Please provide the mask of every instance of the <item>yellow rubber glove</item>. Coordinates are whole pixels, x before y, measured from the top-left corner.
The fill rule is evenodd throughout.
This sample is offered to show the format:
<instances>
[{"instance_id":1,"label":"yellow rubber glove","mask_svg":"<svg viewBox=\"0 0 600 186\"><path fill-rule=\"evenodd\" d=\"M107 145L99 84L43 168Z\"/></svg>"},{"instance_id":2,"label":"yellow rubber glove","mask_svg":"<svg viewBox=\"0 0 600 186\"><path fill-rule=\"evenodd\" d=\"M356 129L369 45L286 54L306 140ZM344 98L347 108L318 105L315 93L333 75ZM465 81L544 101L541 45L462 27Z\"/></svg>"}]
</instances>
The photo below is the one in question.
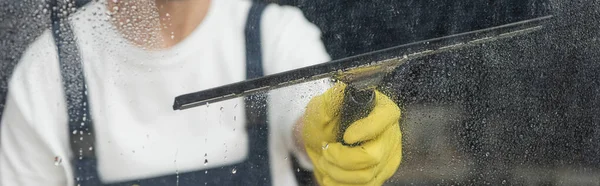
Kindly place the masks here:
<instances>
[{"instance_id":1,"label":"yellow rubber glove","mask_svg":"<svg viewBox=\"0 0 600 186\"><path fill-rule=\"evenodd\" d=\"M314 166L314 175L321 186L354 185L381 185L395 173L401 161L402 156L401 133L399 126L400 110L396 104L385 95L376 90L375 106L368 116L353 123L347 129L344 135L344 141L350 144L363 141L359 146L349 147L336 141L337 126L340 122L340 115L345 87L344 83L338 83L323 94L312 99L308 105L303 120L304 125L302 130L302 134L306 150Z\"/></svg>"}]
</instances>

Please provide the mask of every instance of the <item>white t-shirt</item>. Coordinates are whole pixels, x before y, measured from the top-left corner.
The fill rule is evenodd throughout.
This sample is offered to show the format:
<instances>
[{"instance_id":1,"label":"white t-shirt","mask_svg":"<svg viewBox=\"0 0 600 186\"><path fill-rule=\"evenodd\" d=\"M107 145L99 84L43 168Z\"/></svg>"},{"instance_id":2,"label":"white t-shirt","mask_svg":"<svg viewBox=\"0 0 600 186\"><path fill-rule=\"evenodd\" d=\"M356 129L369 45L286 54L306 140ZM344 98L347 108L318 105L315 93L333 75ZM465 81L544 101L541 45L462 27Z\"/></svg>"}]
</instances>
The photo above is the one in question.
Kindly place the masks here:
<instances>
[{"instance_id":1,"label":"white t-shirt","mask_svg":"<svg viewBox=\"0 0 600 186\"><path fill-rule=\"evenodd\" d=\"M71 18L82 58L96 135L96 153L99 165L98 169L103 181L107 183L214 168L243 161L247 155L248 147L242 99L235 99L182 111L172 111L175 96L245 80L245 42L244 29L251 2L243 0L213 0L206 18L186 39L170 49L151 52L135 47L119 35L108 20L105 3L92 3ZM0 156L0 185L40 185L55 186L73 185L73 176L70 158L74 157L70 150L66 106L56 50L51 33L47 31L30 46L19 63L10 82L9 92L2 122ZM320 39L320 30L305 19L297 8L270 5L265 9L262 19L261 32L264 71L267 75L328 61L328 56ZM326 80L320 80L273 91L269 95L270 151L271 169L273 185L296 185L289 156L290 152L297 152L292 141L292 126L300 118L306 104L312 96L322 93L330 85Z\"/></svg>"}]
</instances>

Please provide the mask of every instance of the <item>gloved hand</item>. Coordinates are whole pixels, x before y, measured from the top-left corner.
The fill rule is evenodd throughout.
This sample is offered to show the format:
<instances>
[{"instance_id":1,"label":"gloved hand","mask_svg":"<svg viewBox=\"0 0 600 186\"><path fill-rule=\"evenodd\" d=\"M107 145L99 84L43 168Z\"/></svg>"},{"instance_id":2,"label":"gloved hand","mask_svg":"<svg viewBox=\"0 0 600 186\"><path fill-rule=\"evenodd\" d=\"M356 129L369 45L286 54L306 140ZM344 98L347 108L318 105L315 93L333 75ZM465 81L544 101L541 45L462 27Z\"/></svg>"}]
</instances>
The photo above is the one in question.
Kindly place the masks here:
<instances>
[{"instance_id":1,"label":"gloved hand","mask_svg":"<svg viewBox=\"0 0 600 186\"><path fill-rule=\"evenodd\" d=\"M400 110L396 104L385 95L376 90L375 106L368 116L353 123L347 129L343 136L346 143L351 144L362 141L361 145L352 147L343 145L336 141L337 127L340 122L340 113L346 84L338 83L323 94L312 99L308 105L303 120L302 134L306 150L314 166L314 175L321 186L346 185L381 185L396 172L402 158L401 133L399 126Z\"/></svg>"}]
</instances>

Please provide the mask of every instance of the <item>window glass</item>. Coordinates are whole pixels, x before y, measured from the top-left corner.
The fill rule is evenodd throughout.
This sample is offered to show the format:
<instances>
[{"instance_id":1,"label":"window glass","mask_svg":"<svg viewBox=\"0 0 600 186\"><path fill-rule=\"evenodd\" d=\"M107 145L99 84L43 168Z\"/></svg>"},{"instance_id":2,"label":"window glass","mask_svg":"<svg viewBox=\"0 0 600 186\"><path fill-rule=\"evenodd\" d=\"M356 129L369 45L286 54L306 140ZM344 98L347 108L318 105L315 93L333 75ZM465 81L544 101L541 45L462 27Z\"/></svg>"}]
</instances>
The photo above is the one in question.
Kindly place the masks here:
<instances>
[{"instance_id":1,"label":"window glass","mask_svg":"<svg viewBox=\"0 0 600 186\"><path fill-rule=\"evenodd\" d=\"M598 3L545 0L481 1L462 0L452 1L342 1L280 0L270 1L224 0L179 1L165 0L92 0L58 1L8 0L0 3L0 117L0 185L78 184L199 185L333 185L341 183L361 185L468 185L597 185L600 161L599 91L598 36ZM457 34L496 28L496 36L507 31L497 28L542 18L546 18L531 33L505 34L499 39L482 38L478 44L462 44ZM437 41L449 48L414 58L411 52L420 52L419 46L431 46ZM385 70L373 70L388 61L403 61ZM352 105L350 97L361 103ZM354 143L345 143L355 135Z\"/></svg>"}]
</instances>

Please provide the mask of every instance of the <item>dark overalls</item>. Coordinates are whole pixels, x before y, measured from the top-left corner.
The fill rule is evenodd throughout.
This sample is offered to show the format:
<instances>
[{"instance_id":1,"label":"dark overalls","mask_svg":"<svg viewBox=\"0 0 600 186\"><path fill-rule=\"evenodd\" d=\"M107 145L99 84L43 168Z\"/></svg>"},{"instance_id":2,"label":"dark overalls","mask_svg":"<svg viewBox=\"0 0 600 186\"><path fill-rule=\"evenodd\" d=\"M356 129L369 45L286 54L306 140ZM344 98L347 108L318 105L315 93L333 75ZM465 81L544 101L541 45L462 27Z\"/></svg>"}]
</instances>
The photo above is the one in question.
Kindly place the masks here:
<instances>
[{"instance_id":1,"label":"dark overalls","mask_svg":"<svg viewBox=\"0 0 600 186\"><path fill-rule=\"evenodd\" d=\"M68 14L60 10L66 6L60 6L51 13L53 35L56 43L67 106L71 149L75 158L72 160L76 185L87 186L126 186L139 185L143 186L174 185L184 186L201 185L271 185L271 178L269 162L267 111L266 94L250 96L245 98L246 128L249 139L249 154L246 160L242 163L193 172L172 173L172 175L108 184L101 182L98 175L94 144L95 144L93 121L88 100L88 94L81 59L73 33L67 21ZM260 22L262 13L266 5L259 3L253 3L250 9L245 29L246 49L246 77L250 79L263 76L260 31ZM52 1L51 7L57 7L56 1Z\"/></svg>"}]
</instances>

